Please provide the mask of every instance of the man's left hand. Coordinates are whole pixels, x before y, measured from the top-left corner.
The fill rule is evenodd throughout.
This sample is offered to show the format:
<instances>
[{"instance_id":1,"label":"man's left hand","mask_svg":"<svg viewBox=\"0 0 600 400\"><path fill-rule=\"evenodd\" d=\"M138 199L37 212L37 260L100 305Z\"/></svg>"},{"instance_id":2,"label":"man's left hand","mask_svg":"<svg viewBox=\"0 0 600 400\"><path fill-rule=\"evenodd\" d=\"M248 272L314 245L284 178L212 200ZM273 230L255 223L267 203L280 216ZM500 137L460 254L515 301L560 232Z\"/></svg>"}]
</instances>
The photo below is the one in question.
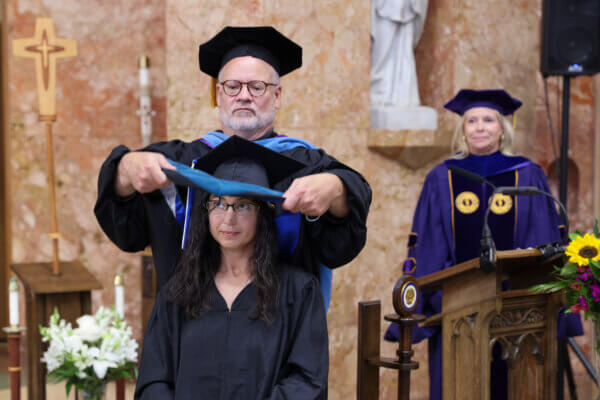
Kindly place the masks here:
<instances>
[{"instance_id":1,"label":"man's left hand","mask_svg":"<svg viewBox=\"0 0 600 400\"><path fill-rule=\"evenodd\" d=\"M333 215L340 218L345 217L349 212L349 207L347 201L347 190L341 179L337 176L331 173L320 173L295 179L284 194L285 200L282 206L286 210L293 212L300 212L308 216L313 217L320 216L328 211Z\"/></svg>"}]
</instances>

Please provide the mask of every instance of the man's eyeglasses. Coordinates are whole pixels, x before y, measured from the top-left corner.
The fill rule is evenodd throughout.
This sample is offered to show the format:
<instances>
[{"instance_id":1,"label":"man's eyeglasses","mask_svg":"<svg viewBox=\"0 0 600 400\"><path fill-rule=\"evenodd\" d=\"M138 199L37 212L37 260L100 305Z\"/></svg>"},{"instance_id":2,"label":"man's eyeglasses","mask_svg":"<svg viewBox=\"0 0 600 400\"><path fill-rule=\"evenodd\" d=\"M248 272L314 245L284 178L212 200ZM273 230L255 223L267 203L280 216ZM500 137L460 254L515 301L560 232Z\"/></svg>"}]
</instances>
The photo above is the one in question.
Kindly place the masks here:
<instances>
[{"instance_id":1,"label":"man's eyeglasses","mask_svg":"<svg viewBox=\"0 0 600 400\"><path fill-rule=\"evenodd\" d=\"M265 93L268 86L278 86L278 84L268 83L258 80L251 81L247 82L243 82L235 80L227 80L220 83L225 94L232 97L237 96L241 91L243 86L246 85L249 92L253 97L260 97Z\"/></svg>"},{"instance_id":2,"label":"man's eyeglasses","mask_svg":"<svg viewBox=\"0 0 600 400\"><path fill-rule=\"evenodd\" d=\"M211 213L218 215L225 214L230 206L236 214L240 216L250 215L256 213L259 208L259 204L249 201L244 200L233 203L227 203L219 199L210 200L205 203L206 209Z\"/></svg>"}]
</instances>

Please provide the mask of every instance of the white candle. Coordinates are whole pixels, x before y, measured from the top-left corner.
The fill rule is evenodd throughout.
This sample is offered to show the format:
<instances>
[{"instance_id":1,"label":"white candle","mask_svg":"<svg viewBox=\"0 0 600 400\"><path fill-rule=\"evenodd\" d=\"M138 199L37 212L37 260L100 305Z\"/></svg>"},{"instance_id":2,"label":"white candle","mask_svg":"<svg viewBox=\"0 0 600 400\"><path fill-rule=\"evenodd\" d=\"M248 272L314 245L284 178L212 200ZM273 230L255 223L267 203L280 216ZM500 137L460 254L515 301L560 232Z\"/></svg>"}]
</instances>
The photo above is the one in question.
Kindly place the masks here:
<instances>
[{"instance_id":1,"label":"white candle","mask_svg":"<svg viewBox=\"0 0 600 400\"><path fill-rule=\"evenodd\" d=\"M141 87L148 87L150 82L149 75L149 58L145 55L141 55L138 60L139 74L139 83Z\"/></svg>"},{"instance_id":2,"label":"white candle","mask_svg":"<svg viewBox=\"0 0 600 400\"><path fill-rule=\"evenodd\" d=\"M19 327L19 287L18 282L16 278L11 278L9 284L9 322L11 327Z\"/></svg>"},{"instance_id":3,"label":"white candle","mask_svg":"<svg viewBox=\"0 0 600 400\"><path fill-rule=\"evenodd\" d=\"M140 68L139 71L139 82L141 87L145 87L149 86L149 70L146 68Z\"/></svg>"},{"instance_id":4,"label":"white candle","mask_svg":"<svg viewBox=\"0 0 600 400\"><path fill-rule=\"evenodd\" d=\"M123 278L122 274L117 274L115 278L114 284L115 288L115 308L120 317L124 319L124 293Z\"/></svg>"}]
</instances>

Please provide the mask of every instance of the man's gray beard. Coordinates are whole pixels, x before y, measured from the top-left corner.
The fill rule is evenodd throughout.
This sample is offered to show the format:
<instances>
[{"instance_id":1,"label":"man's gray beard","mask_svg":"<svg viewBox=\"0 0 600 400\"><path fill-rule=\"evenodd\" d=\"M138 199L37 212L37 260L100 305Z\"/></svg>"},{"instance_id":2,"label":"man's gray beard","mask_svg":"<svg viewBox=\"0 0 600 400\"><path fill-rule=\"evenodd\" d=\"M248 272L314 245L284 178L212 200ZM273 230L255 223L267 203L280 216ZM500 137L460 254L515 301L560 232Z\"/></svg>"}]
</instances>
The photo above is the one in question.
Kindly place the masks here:
<instances>
[{"instance_id":1,"label":"man's gray beard","mask_svg":"<svg viewBox=\"0 0 600 400\"><path fill-rule=\"evenodd\" d=\"M219 116L222 124L236 131L258 131L272 124L275 118L275 110L270 111L262 114L256 114L249 118L237 118L228 114L223 110L219 110Z\"/></svg>"}]
</instances>

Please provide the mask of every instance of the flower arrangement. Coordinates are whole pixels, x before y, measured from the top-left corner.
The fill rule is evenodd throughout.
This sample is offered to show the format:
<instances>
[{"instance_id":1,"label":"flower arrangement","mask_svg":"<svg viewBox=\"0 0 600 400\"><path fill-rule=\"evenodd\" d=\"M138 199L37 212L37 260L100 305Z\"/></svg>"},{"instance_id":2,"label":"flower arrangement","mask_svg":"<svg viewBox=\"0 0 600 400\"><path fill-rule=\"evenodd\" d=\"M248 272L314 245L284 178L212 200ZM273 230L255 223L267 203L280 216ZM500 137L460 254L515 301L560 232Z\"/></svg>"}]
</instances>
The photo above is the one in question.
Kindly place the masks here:
<instances>
[{"instance_id":1,"label":"flower arrangement","mask_svg":"<svg viewBox=\"0 0 600 400\"><path fill-rule=\"evenodd\" d=\"M78 328L73 329L71 324L60 318L57 308L53 313L48 327L39 326L43 342L49 342L49 346L42 359L47 365L49 379L56 382L66 381L66 387L67 397L73 385L90 399L101 399L103 394L105 385L110 381L125 378L131 378L131 371L137 376L137 352L138 344L132 337L131 329L115 310L101 307L94 315L84 315L77 319Z\"/></svg>"},{"instance_id":2,"label":"flower arrangement","mask_svg":"<svg viewBox=\"0 0 600 400\"><path fill-rule=\"evenodd\" d=\"M534 286L532 290L538 292L553 292L564 290L568 308L565 313L578 313L583 311L585 318L591 318L595 323L600 322L600 235L598 227L598 221L595 222L593 235L589 233L583 234L577 232L569 234L570 241L565 251L565 262L561 268L555 267L555 281ZM598 342L596 351L600 352L600 346Z\"/></svg>"}]
</instances>

